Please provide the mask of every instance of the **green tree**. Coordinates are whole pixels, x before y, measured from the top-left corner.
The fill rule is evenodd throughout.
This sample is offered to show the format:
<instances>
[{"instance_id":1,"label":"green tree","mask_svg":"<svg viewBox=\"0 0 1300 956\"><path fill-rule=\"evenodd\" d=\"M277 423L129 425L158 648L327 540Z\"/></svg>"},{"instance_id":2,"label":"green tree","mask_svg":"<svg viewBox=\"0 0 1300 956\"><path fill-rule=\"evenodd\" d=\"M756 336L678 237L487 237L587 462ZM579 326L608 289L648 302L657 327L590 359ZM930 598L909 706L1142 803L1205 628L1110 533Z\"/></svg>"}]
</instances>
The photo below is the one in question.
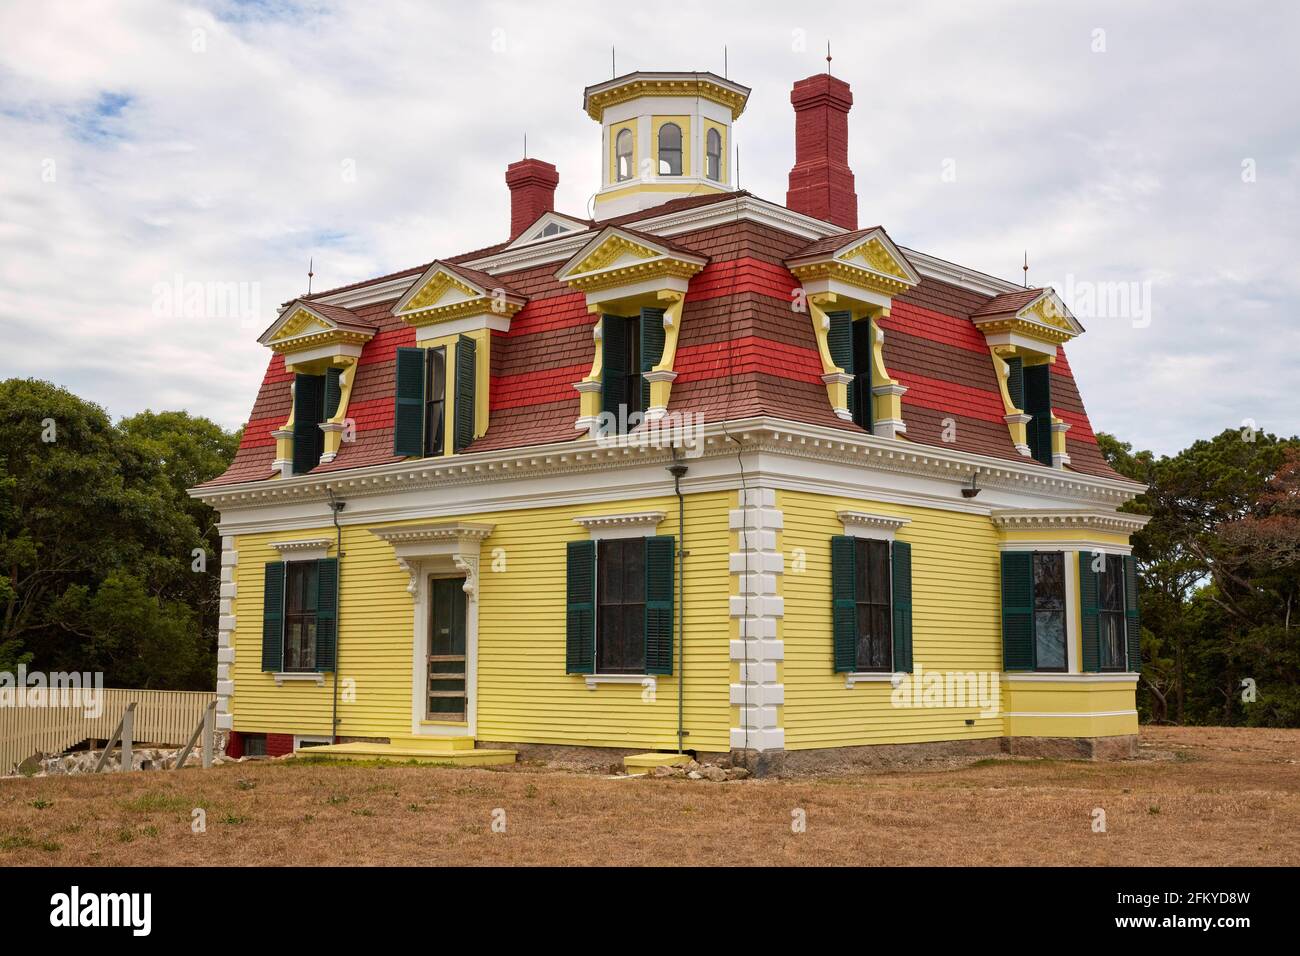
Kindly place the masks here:
<instances>
[{"instance_id":1,"label":"green tree","mask_svg":"<svg viewBox=\"0 0 1300 956\"><path fill-rule=\"evenodd\" d=\"M103 670L108 683L122 686L211 687L213 677L219 561L212 511L185 495L185 488L221 473L232 456L237 439L209 421L179 413L142 413L116 426L101 408L45 381L11 379L0 383L0 562L4 583L0 588L0 667L24 654L43 670ZM193 570L195 550L206 557L199 571Z\"/></svg>"}]
</instances>

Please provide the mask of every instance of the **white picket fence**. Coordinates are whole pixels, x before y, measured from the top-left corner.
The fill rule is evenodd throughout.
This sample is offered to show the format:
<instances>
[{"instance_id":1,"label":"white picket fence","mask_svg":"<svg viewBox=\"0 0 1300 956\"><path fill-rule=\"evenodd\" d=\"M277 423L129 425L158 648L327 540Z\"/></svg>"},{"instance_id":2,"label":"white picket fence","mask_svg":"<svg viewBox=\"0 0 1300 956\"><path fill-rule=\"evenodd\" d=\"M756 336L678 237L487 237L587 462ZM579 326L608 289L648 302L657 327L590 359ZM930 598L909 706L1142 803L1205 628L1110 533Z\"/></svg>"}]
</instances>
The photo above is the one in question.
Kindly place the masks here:
<instances>
[{"instance_id":1,"label":"white picket fence","mask_svg":"<svg viewBox=\"0 0 1300 956\"><path fill-rule=\"evenodd\" d=\"M133 738L137 746L148 744L181 748L189 741L209 704L215 700L215 693L206 692L168 691L105 688L97 693L102 704L96 717L87 717L82 706L0 707L0 775L12 773L22 761L36 754L51 755L58 754L89 739L108 740L120 723L129 704L135 703Z\"/></svg>"}]
</instances>

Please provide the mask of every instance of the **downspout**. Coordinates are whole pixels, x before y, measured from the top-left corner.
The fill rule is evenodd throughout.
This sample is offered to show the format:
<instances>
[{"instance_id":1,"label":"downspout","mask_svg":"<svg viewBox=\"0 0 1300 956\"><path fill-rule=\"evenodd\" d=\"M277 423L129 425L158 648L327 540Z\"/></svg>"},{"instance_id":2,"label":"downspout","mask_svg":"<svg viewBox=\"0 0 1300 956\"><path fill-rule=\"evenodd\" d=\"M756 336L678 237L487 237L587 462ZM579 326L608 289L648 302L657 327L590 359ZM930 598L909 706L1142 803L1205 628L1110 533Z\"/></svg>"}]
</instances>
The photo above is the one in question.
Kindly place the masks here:
<instances>
[{"instance_id":1,"label":"downspout","mask_svg":"<svg viewBox=\"0 0 1300 956\"><path fill-rule=\"evenodd\" d=\"M677 729L678 753L684 753L684 738L686 734L684 727L684 644L683 638L684 616L684 558L687 553L684 547L685 524L684 498L679 481L687 472L687 466L679 462L677 449L674 445L672 449L674 463L667 468L674 479L674 490L677 497L679 509L677 560L677 632L676 636L678 687L678 725Z\"/></svg>"},{"instance_id":2,"label":"downspout","mask_svg":"<svg viewBox=\"0 0 1300 956\"><path fill-rule=\"evenodd\" d=\"M341 579L343 555L339 514L345 507L345 502L337 500L332 489L326 488L336 534L336 557L338 564L338 586L336 590L335 625L335 654L332 699L331 743L337 743L339 722L338 713L339 662L339 652L340 636L339 619L341 615Z\"/></svg>"}]
</instances>

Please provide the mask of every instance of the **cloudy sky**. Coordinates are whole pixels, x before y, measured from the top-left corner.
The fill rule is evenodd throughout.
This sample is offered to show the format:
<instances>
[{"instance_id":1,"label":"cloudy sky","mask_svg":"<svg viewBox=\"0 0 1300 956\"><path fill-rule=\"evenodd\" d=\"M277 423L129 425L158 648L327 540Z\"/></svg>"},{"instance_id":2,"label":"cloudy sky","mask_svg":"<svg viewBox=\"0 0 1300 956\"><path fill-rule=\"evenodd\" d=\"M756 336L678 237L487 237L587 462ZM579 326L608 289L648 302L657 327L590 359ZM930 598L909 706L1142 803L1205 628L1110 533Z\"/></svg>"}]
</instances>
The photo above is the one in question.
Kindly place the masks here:
<instances>
[{"instance_id":1,"label":"cloudy sky","mask_svg":"<svg viewBox=\"0 0 1300 956\"><path fill-rule=\"evenodd\" d=\"M1300 81L1300 13L1293 4L835 3L350 3L7 0L0 20L0 376L40 376L121 414L180 407L235 428L246 419L268 355L254 340L280 302L304 291L311 256L318 291L505 239L509 201L502 174L527 133L530 153L559 166L558 209L583 214L598 183L600 129L581 110L582 87L609 77L611 45L620 70L722 70L726 44L731 78L754 88L736 132L744 188L782 203L794 149L790 83L824 67L824 41L833 40L834 71L854 87L850 148L863 224L883 223L899 243L1018 282L1027 249L1032 283L1056 283L1088 329L1069 352L1095 427L1165 453L1247 419L1279 434L1300 432ZM235 283L241 296L224 309L195 308L169 290Z\"/></svg>"}]
</instances>

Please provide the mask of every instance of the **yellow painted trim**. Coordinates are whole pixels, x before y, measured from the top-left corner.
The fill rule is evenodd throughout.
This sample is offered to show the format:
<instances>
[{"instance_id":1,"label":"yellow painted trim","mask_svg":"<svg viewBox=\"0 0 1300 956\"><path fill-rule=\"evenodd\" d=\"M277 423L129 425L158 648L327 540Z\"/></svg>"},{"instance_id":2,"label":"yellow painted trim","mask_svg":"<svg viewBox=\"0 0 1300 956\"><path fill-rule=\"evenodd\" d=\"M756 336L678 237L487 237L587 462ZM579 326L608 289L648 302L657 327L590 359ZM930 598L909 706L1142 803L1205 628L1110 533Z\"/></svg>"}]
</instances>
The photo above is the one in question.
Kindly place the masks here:
<instances>
[{"instance_id":1,"label":"yellow painted trim","mask_svg":"<svg viewBox=\"0 0 1300 956\"><path fill-rule=\"evenodd\" d=\"M870 322L872 377L872 385L873 389L879 386L898 386L900 382L889 374L884 357L884 338L879 329L874 316L867 316L865 320ZM900 394L872 394L874 421L903 421ZM889 316L889 308L879 310L879 316Z\"/></svg>"},{"instance_id":2,"label":"yellow painted trim","mask_svg":"<svg viewBox=\"0 0 1300 956\"><path fill-rule=\"evenodd\" d=\"M824 375L844 374L844 369L835 364L829 351L828 336L830 320L823 306L834 304L838 297L833 293L821 293L806 297ZM847 383L833 381L826 383L828 399L833 411L848 408Z\"/></svg>"},{"instance_id":3,"label":"yellow painted trim","mask_svg":"<svg viewBox=\"0 0 1300 956\"><path fill-rule=\"evenodd\" d=\"M699 195L726 192L730 191L725 186L711 182L667 183L648 183L632 181L625 183L617 188L598 193L594 198L597 204L640 193L668 193L688 195ZM680 177L669 177L674 180Z\"/></svg>"},{"instance_id":4,"label":"yellow painted trim","mask_svg":"<svg viewBox=\"0 0 1300 956\"><path fill-rule=\"evenodd\" d=\"M673 174L672 179L691 177L693 144L691 136L691 118L688 114L680 116L652 116L651 125L653 169L652 175L658 178L666 178L669 174L660 174L659 141L660 130L665 124L676 123L681 131L682 141L682 166L680 177Z\"/></svg>"},{"instance_id":5,"label":"yellow painted trim","mask_svg":"<svg viewBox=\"0 0 1300 956\"><path fill-rule=\"evenodd\" d=\"M733 120L739 117L745 108L748 96L725 88L704 79L688 78L669 80L653 78L639 78L588 96L586 103L586 110L591 119L601 122L605 110L612 106L643 97L685 96L702 98L726 107L731 110Z\"/></svg>"}]
</instances>

